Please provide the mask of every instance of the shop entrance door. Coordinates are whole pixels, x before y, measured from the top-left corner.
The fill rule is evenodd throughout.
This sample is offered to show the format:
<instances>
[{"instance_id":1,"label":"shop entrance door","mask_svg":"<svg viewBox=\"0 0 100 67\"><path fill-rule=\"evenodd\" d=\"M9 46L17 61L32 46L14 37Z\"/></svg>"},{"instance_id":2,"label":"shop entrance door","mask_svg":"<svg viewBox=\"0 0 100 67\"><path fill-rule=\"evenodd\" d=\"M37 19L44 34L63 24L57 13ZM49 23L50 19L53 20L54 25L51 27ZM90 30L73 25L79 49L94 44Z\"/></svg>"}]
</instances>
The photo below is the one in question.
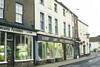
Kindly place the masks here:
<instances>
[{"instance_id":1,"label":"shop entrance door","mask_svg":"<svg viewBox=\"0 0 100 67\"><path fill-rule=\"evenodd\" d=\"M7 67L14 67L14 34L10 33L7 33L7 63L8 61Z\"/></svg>"}]
</instances>

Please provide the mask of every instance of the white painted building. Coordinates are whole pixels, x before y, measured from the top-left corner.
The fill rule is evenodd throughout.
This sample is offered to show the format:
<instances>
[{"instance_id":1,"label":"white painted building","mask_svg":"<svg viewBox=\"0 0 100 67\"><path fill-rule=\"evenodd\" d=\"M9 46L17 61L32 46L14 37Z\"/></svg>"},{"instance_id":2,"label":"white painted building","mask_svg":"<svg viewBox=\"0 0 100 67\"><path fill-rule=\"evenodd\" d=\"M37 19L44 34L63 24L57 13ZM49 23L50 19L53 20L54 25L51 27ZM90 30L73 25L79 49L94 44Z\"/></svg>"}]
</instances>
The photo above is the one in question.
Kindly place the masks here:
<instances>
[{"instance_id":1,"label":"white painted building","mask_svg":"<svg viewBox=\"0 0 100 67\"><path fill-rule=\"evenodd\" d=\"M68 58L71 58L71 59L74 58L74 49L72 45L73 44L73 41L72 38L73 38L73 28L74 28L74 22L73 19L74 19L74 13L71 12L65 5L62 4L61 2L58 2L57 0L34 0L35 3L35 29L40 30L37 32L36 59L37 61L47 60L47 59L55 59L58 60L58 58L62 58L62 59L68 59ZM55 53L52 53L52 51L54 52L54 50L51 50L51 54L49 55L50 51L49 51L49 48L46 48L48 44L50 45L51 44L53 46L53 48L59 47L57 48L58 49L58 51L61 51L61 52L55 52ZM54 54L57 53L55 56ZM50 49L52 49L51 47ZM67 49L66 51L65 49ZM41 56L40 54L42 54ZM50 56L52 54L52 56ZM44 47L43 44L44 44ZM39 46L42 45L42 46ZM44 49L44 50L41 50ZM41 48L41 47L43 47ZM66 48L64 49L64 48ZM46 51L46 50L48 50ZM45 51L43 52L43 51ZM55 41L54 40L55 40ZM60 49L59 48L60 48ZM57 50L56 50L57 51ZM66 52L67 51L67 52ZM57 58L57 59L56 59Z\"/></svg>"},{"instance_id":2,"label":"white painted building","mask_svg":"<svg viewBox=\"0 0 100 67\"><path fill-rule=\"evenodd\" d=\"M78 21L78 35L81 41L80 42L80 55L83 56L81 55L86 55L90 53L90 49L89 46L90 48L89 40L88 27L88 25L79 20Z\"/></svg>"},{"instance_id":3,"label":"white painted building","mask_svg":"<svg viewBox=\"0 0 100 67\"><path fill-rule=\"evenodd\" d=\"M91 51L94 51L96 49L98 51L100 51L100 36L95 36L97 37L90 37L90 41L89 39L91 46Z\"/></svg>"}]
</instances>

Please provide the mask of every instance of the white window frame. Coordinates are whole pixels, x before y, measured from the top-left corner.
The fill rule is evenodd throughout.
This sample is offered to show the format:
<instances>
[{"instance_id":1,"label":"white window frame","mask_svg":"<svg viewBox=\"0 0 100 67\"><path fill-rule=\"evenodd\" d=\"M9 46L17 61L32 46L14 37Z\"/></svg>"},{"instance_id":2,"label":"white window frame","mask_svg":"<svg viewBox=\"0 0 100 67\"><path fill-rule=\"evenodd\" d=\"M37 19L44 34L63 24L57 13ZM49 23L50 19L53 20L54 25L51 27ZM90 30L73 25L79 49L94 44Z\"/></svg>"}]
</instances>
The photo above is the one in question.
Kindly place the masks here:
<instances>
[{"instance_id":1,"label":"white window frame","mask_svg":"<svg viewBox=\"0 0 100 67\"><path fill-rule=\"evenodd\" d=\"M0 18L3 18L4 12L4 0L0 0Z\"/></svg>"},{"instance_id":2,"label":"white window frame","mask_svg":"<svg viewBox=\"0 0 100 67\"><path fill-rule=\"evenodd\" d=\"M16 3L16 22L21 23L22 23L23 11L23 5L22 5L18 3Z\"/></svg>"},{"instance_id":3,"label":"white window frame","mask_svg":"<svg viewBox=\"0 0 100 67\"><path fill-rule=\"evenodd\" d=\"M52 31L52 17L50 16L48 16L48 22L49 32L51 35Z\"/></svg>"},{"instance_id":4,"label":"white window frame","mask_svg":"<svg viewBox=\"0 0 100 67\"><path fill-rule=\"evenodd\" d=\"M44 13L40 12L40 25L41 31L45 31L45 23L44 18L45 20Z\"/></svg>"},{"instance_id":5,"label":"white window frame","mask_svg":"<svg viewBox=\"0 0 100 67\"><path fill-rule=\"evenodd\" d=\"M58 34L58 19L55 19L55 34Z\"/></svg>"}]
</instances>

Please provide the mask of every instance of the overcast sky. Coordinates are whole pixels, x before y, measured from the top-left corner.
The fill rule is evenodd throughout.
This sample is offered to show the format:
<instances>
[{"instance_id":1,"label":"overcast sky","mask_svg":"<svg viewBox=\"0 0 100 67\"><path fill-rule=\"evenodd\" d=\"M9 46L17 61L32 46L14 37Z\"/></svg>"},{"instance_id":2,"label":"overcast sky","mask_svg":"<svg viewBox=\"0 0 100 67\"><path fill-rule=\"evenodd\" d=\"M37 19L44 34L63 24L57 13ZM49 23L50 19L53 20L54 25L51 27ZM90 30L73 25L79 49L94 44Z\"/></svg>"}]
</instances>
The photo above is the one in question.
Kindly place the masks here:
<instances>
[{"instance_id":1,"label":"overcast sky","mask_svg":"<svg viewBox=\"0 0 100 67\"><path fill-rule=\"evenodd\" d=\"M62 2L71 10L78 16L80 20L89 25L89 30L90 36L96 36L100 35L100 0L58 0ZM80 10L77 10L78 9Z\"/></svg>"}]
</instances>

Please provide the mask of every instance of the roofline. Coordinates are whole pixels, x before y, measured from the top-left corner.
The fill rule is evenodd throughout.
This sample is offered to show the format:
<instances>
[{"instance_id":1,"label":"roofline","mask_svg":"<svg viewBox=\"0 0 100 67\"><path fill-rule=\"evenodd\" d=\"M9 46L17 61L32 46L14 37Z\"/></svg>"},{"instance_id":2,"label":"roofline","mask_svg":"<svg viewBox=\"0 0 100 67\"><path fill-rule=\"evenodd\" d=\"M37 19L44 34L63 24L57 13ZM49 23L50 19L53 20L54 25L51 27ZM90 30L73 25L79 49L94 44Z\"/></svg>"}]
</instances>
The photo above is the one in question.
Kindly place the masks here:
<instances>
[{"instance_id":1,"label":"roofline","mask_svg":"<svg viewBox=\"0 0 100 67\"><path fill-rule=\"evenodd\" d=\"M61 2L60 2L57 0L54 1L56 2L66 9L71 13L78 18L78 16L67 7Z\"/></svg>"},{"instance_id":2,"label":"roofline","mask_svg":"<svg viewBox=\"0 0 100 67\"><path fill-rule=\"evenodd\" d=\"M89 26L89 25L85 23L78 19L78 21L87 26Z\"/></svg>"}]
</instances>

